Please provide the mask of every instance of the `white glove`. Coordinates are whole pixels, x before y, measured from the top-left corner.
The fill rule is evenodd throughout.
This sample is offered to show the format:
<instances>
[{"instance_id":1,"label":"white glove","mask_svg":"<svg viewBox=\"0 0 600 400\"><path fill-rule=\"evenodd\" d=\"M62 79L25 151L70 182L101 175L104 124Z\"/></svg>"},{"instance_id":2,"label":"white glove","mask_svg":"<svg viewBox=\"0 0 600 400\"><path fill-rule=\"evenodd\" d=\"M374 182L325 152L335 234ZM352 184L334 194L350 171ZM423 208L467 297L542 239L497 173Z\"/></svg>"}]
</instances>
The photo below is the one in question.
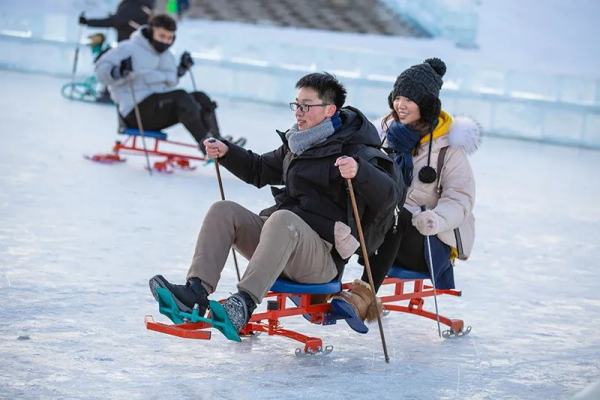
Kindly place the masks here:
<instances>
[{"instance_id":1,"label":"white glove","mask_svg":"<svg viewBox=\"0 0 600 400\"><path fill-rule=\"evenodd\" d=\"M441 231L442 222L442 218L438 214L431 210L427 210L415 215L412 219L412 223L416 228L422 235L427 236L435 235Z\"/></svg>"},{"instance_id":2,"label":"white glove","mask_svg":"<svg viewBox=\"0 0 600 400\"><path fill-rule=\"evenodd\" d=\"M334 227L334 234L335 248L342 259L346 259L353 255L360 245L360 244L356 239L351 233L350 227L342 222L336 220Z\"/></svg>"}]
</instances>

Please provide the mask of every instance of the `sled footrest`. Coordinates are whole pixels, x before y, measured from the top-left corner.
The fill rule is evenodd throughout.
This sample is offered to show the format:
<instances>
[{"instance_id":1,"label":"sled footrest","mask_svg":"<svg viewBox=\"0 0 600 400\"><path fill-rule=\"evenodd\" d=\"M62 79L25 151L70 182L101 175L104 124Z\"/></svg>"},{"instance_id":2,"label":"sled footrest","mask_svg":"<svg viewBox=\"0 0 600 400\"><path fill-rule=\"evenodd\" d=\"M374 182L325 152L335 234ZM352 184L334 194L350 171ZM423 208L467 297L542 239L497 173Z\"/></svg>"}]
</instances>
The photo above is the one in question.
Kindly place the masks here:
<instances>
[{"instance_id":1,"label":"sled footrest","mask_svg":"<svg viewBox=\"0 0 600 400\"><path fill-rule=\"evenodd\" d=\"M151 315L146 315L145 320L145 325L148 330L150 330L175 336L190 339L196 339L211 340L211 331L205 329L209 328L212 326L204 322L194 323L185 323L177 325L173 325L156 322Z\"/></svg>"},{"instance_id":2,"label":"sled footrest","mask_svg":"<svg viewBox=\"0 0 600 400\"><path fill-rule=\"evenodd\" d=\"M173 332L178 331L183 326L188 323L196 324L192 329L203 329L213 327L220 331L227 339L240 342L239 336L228 317L223 306L218 302L209 300L210 318L206 318L200 315L198 307L194 307L191 313L180 311L172 295L166 288L157 288L156 292L158 297L159 307L159 312L168 318L176 324L169 327L167 332L163 325L159 331L180 336L179 334ZM158 328L156 323L152 327ZM147 328L149 323L146 323Z\"/></svg>"}]
</instances>

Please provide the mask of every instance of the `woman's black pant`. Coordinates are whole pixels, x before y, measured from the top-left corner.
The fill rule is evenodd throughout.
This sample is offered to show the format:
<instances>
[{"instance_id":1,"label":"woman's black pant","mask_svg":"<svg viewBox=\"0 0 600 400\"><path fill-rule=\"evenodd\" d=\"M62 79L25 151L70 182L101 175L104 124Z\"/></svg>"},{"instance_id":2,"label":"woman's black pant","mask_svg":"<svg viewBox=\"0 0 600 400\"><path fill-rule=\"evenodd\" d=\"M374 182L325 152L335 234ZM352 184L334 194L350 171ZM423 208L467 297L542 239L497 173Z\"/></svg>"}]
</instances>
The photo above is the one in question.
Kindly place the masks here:
<instances>
[{"instance_id":1,"label":"woman's black pant","mask_svg":"<svg viewBox=\"0 0 600 400\"><path fill-rule=\"evenodd\" d=\"M138 104L143 126L145 130L161 130L181 122L191 134L199 145L204 149L202 142L209 133L216 138L220 138L220 133L215 112L217 105L204 92L193 92L189 93L183 90L177 90L169 92L152 94ZM124 119L128 127L139 128L137 122L134 109Z\"/></svg>"},{"instance_id":2,"label":"woman's black pant","mask_svg":"<svg viewBox=\"0 0 600 400\"><path fill-rule=\"evenodd\" d=\"M416 228L412 225L412 213L403 207L400 212L396 229L391 229L385 236L384 242L375 255L370 256L370 265L376 291L379 289L389 270L393 264L412 270L429 274L429 270L424 255L424 236L418 232ZM368 282L368 276L365 270L361 279L365 282ZM361 259L359 262L364 265Z\"/></svg>"}]
</instances>

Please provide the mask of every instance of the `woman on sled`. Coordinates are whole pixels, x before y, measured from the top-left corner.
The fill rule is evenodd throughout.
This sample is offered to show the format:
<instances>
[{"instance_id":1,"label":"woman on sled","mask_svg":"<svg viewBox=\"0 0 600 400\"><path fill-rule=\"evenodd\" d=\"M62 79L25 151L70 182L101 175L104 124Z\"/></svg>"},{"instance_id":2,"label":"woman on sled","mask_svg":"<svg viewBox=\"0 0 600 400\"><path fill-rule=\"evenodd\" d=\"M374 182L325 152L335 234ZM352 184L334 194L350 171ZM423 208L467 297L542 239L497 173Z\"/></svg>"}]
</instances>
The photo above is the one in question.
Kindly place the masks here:
<instances>
[{"instance_id":1,"label":"woman on sled","mask_svg":"<svg viewBox=\"0 0 600 400\"><path fill-rule=\"evenodd\" d=\"M383 245L370 257L375 290L379 288L393 265L429 275L433 271L437 289L454 289L453 263L456 258L467 259L474 244L474 218L472 212L475 201L475 181L467 155L476 151L480 138L480 128L476 122L466 117L453 117L442 109L439 94L446 69L445 63L436 57L409 68L398 76L388 98L389 112L376 124L384 147L396 162L408 190L404 206L397 210L397 221L387 233ZM375 304L368 281L368 276L365 270L361 279L354 281L350 289L333 298L332 306L337 313L345 317L351 328L360 333L365 333L369 330L363 321L373 321L382 310L381 304ZM430 236L432 267L428 266L429 258L425 241Z\"/></svg>"}]
</instances>

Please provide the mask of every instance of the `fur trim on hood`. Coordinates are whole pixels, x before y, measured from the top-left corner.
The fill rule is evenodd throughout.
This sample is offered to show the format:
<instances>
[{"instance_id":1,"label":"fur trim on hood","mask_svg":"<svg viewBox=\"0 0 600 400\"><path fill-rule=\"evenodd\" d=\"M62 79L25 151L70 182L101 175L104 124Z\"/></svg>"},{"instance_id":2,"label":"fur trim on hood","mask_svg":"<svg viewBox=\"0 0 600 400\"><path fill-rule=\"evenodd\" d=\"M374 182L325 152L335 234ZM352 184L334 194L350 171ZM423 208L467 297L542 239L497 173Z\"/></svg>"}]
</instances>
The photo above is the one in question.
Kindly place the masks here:
<instances>
[{"instance_id":1,"label":"fur trim on hood","mask_svg":"<svg viewBox=\"0 0 600 400\"><path fill-rule=\"evenodd\" d=\"M450 146L462 148L468 155L473 154L478 148L481 142L482 133L482 129L480 124L472 118L465 116L455 116L448 136L449 144Z\"/></svg>"}]
</instances>

